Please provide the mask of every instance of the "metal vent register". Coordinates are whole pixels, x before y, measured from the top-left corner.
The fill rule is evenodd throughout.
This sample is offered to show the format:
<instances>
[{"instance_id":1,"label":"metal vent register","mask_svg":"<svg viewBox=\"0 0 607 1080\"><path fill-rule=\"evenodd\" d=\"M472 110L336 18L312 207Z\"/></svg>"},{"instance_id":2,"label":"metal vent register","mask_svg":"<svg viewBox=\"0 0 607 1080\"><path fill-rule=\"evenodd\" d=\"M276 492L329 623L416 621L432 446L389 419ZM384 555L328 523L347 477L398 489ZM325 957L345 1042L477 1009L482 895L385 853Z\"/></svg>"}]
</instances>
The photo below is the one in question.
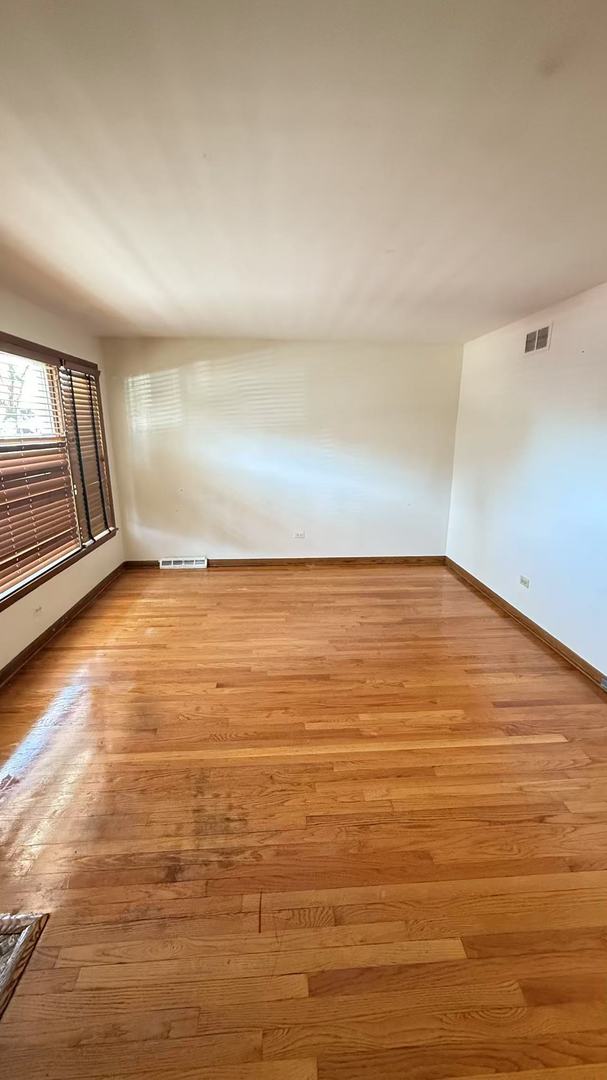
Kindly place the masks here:
<instances>
[{"instance_id":1,"label":"metal vent register","mask_svg":"<svg viewBox=\"0 0 607 1080\"><path fill-rule=\"evenodd\" d=\"M551 335L551 323L538 329L527 332L525 339L525 345L524 350L525 354L538 351L544 350L549 348Z\"/></svg>"},{"instance_id":2,"label":"metal vent register","mask_svg":"<svg viewBox=\"0 0 607 1080\"><path fill-rule=\"evenodd\" d=\"M159 560L159 565L161 569L203 569L207 568L207 557L167 557Z\"/></svg>"}]
</instances>

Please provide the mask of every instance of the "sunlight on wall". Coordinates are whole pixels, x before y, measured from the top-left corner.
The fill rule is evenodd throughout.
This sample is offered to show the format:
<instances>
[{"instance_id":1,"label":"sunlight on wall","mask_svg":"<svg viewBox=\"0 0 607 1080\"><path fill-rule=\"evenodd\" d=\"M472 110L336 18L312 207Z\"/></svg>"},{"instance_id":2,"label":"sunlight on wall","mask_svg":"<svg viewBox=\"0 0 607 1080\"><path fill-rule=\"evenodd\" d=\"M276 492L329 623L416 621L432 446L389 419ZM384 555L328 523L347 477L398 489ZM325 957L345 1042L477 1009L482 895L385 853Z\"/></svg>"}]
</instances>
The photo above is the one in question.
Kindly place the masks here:
<instances>
[{"instance_id":1,"label":"sunlight on wall","mask_svg":"<svg viewBox=\"0 0 607 1080\"><path fill-rule=\"evenodd\" d=\"M175 370L135 376L126 382L126 400L130 425L134 431L142 431L175 427L181 424L182 417L179 373Z\"/></svg>"},{"instance_id":2,"label":"sunlight on wall","mask_svg":"<svg viewBox=\"0 0 607 1080\"><path fill-rule=\"evenodd\" d=\"M151 339L105 343L111 371L111 414L115 423L127 515L129 558L156 558L163 555L200 553L216 557L346 554L439 554L444 551L459 367L458 351L426 347L416 351L392 346L345 346ZM304 530L303 541L293 535Z\"/></svg>"}]
</instances>

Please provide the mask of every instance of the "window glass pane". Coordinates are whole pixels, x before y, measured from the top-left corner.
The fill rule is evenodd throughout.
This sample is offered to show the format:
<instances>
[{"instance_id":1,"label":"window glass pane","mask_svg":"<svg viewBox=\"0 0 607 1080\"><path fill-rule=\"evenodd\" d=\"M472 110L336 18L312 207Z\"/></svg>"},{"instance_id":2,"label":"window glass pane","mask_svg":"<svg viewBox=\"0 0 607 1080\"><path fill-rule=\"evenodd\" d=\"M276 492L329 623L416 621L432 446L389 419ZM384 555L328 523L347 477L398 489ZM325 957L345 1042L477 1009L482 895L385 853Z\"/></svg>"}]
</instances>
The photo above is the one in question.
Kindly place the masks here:
<instances>
[{"instance_id":1,"label":"window glass pane","mask_svg":"<svg viewBox=\"0 0 607 1080\"><path fill-rule=\"evenodd\" d=\"M52 379L55 371L46 364L0 351L0 438L7 439L50 436L61 431L57 400Z\"/></svg>"}]
</instances>

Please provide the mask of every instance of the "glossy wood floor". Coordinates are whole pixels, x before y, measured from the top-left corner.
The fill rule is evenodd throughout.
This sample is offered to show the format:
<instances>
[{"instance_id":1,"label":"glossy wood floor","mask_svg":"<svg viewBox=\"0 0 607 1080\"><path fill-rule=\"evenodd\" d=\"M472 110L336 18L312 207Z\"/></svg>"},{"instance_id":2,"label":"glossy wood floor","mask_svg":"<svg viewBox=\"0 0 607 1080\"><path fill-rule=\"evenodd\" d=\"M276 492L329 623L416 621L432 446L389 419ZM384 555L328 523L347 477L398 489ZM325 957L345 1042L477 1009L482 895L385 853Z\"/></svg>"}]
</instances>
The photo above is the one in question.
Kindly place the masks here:
<instances>
[{"instance_id":1,"label":"glossy wood floor","mask_svg":"<svg viewBox=\"0 0 607 1080\"><path fill-rule=\"evenodd\" d=\"M52 911L38 949L0 1025L0 1072L12 1080L124 1077L140 1080L419 1080L516 1075L521 1080L596 1080L607 1076L607 696L440 566L386 566L126 573L0 694L3 854L0 909Z\"/></svg>"}]
</instances>

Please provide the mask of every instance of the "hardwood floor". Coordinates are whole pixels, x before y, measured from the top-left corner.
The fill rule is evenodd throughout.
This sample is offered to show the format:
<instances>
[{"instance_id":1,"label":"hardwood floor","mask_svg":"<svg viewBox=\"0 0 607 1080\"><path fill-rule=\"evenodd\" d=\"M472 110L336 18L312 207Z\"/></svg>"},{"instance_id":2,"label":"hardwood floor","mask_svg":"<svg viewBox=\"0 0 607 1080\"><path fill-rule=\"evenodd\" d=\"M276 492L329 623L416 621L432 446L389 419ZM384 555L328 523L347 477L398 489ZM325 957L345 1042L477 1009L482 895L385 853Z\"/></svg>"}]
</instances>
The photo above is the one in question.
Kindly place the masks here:
<instances>
[{"instance_id":1,"label":"hardwood floor","mask_svg":"<svg viewBox=\"0 0 607 1080\"><path fill-rule=\"evenodd\" d=\"M0 1024L0 1068L10 1080L74 1080L107 1077L153 1080L433 1080L445 1077L596 1080L607 1075L607 696L442 567L389 565L178 572L128 571L0 693L2 867L0 909L51 911L41 942Z\"/></svg>"}]
</instances>

